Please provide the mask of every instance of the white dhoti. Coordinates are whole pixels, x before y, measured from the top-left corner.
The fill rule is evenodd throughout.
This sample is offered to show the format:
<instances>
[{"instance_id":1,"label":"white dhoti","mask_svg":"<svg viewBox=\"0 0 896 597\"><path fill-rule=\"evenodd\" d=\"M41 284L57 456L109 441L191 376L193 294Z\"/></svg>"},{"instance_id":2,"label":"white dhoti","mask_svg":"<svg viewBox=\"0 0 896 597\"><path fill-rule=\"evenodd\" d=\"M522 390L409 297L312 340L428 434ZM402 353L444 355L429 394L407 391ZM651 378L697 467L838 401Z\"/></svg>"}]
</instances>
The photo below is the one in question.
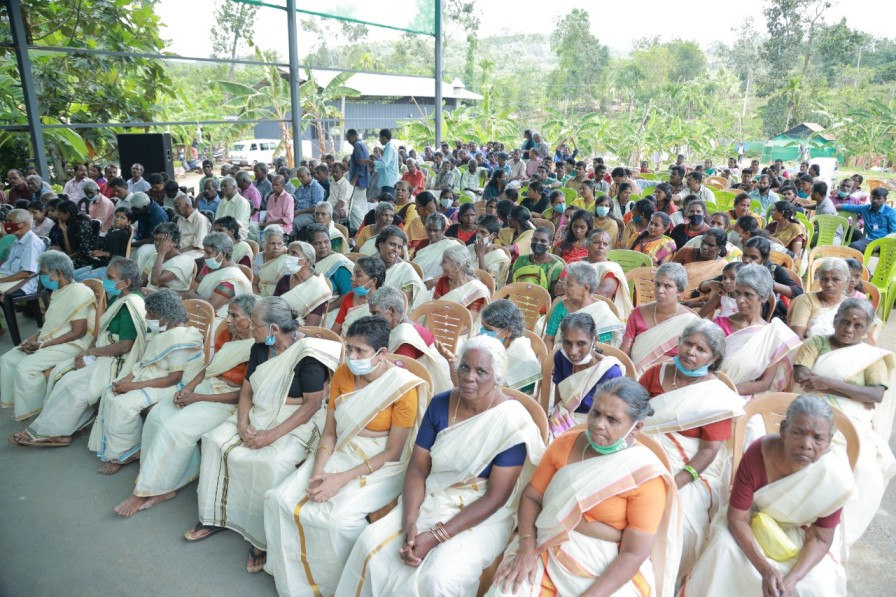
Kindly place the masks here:
<instances>
[{"instance_id":1,"label":"white dhoti","mask_svg":"<svg viewBox=\"0 0 896 597\"><path fill-rule=\"evenodd\" d=\"M83 350L81 343L68 343L40 349L29 355L16 348L11 350L0 358L0 396L3 407L15 407L14 416L16 420L24 420L38 413L42 410L47 391L48 382L44 372L53 368L62 361L69 360Z\"/></svg>"}]
</instances>

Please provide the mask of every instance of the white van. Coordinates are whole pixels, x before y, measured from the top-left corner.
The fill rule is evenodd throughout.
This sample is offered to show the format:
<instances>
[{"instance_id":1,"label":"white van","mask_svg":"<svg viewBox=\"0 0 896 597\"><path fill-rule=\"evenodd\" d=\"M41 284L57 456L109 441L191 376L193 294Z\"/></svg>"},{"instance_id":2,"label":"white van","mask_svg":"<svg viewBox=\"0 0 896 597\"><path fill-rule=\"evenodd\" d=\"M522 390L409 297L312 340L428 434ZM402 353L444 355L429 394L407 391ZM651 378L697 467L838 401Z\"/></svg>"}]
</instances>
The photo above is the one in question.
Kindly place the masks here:
<instances>
[{"instance_id":1,"label":"white van","mask_svg":"<svg viewBox=\"0 0 896 597\"><path fill-rule=\"evenodd\" d=\"M280 139L249 139L236 142L230 147L228 161L237 166L253 166L260 162L268 164L273 162L275 151L280 144Z\"/></svg>"}]
</instances>

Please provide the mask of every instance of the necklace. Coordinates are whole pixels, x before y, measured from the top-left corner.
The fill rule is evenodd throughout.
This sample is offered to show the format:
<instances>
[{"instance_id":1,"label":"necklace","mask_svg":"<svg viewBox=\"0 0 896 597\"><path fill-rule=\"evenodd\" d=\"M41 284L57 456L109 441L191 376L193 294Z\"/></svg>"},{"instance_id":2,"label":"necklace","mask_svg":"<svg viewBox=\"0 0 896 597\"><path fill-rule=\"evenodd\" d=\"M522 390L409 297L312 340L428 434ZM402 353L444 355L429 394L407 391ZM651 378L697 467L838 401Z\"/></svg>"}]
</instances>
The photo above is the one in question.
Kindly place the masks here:
<instances>
[{"instance_id":1,"label":"necklace","mask_svg":"<svg viewBox=\"0 0 896 597\"><path fill-rule=\"evenodd\" d=\"M677 368L673 367L673 371L672 386L673 389L677 389Z\"/></svg>"},{"instance_id":2,"label":"necklace","mask_svg":"<svg viewBox=\"0 0 896 597\"><path fill-rule=\"evenodd\" d=\"M462 397L458 396L452 418L449 425L453 425L456 423L459 405ZM483 412L491 408L497 396L493 389L493 396L489 404Z\"/></svg>"}]
</instances>

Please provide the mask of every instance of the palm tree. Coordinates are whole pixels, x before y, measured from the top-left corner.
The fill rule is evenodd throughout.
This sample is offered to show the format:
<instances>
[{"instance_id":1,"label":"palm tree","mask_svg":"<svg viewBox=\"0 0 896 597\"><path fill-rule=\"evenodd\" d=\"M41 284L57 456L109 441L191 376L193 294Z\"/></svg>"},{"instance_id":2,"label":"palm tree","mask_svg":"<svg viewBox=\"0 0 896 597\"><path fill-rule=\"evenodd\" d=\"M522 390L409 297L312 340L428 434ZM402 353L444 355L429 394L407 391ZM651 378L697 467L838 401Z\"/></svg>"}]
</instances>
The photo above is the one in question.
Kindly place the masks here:
<instances>
[{"instance_id":1,"label":"palm tree","mask_svg":"<svg viewBox=\"0 0 896 597\"><path fill-rule=\"evenodd\" d=\"M303 118L307 115L308 119L313 122L317 132L320 151L322 155L327 153L326 141L330 141L331 153L336 153L335 143L324 126L324 120L341 120L344 116L340 109L334 104L347 97L359 97L360 91L344 85L356 73L352 72L341 72L331 79L325 86L321 86L310 69L305 68L305 81L300 87L300 94L303 113Z\"/></svg>"}]
</instances>

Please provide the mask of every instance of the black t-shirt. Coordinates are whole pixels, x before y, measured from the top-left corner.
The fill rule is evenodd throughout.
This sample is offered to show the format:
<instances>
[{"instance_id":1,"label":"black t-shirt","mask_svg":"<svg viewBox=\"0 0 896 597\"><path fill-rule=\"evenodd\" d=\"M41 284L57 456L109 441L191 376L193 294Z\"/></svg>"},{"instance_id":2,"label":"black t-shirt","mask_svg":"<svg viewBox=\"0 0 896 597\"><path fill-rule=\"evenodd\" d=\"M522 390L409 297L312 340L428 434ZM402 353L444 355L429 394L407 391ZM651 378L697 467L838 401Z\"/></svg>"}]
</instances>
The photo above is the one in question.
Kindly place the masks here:
<instances>
[{"instance_id":1,"label":"black t-shirt","mask_svg":"<svg viewBox=\"0 0 896 597\"><path fill-rule=\"evenodd\" d=\"M683 223L675 226L669 234L669 235L676 243L677 250L681 248L690 240L705 233L709 228L709 226L705 224L702 230L698 233L692 236L688 232L689 223Z\"/></svg>"},{"instance_id":2,"label":"black t-shirt","mask_svg":"<svg viewBox=\"0 0 896 597\"><path fill-rule=\"evenodd\" d=\"M535 204L532 199L527 197L520 204L520 205L527 208L531 212L541 214L550 206L550 201L547 195L542 195L541 199Z\"/></svg>"},{"instance_id":3,"label":"black t-shirt","mask_svg":"<svg viewBox=\"0 0 896 597\"><path fill-rule=\"evenodd\" d=\"M329 374L327 368L317 360L311 357L305 357L299 361L294 370L294 374L288 395L289 398L302 398L303 394L322 391ZM254 343L251 349L245 378L249 380L257 367L269 359L269 347L262 343Z\"/></svg>"}]
</instances>

